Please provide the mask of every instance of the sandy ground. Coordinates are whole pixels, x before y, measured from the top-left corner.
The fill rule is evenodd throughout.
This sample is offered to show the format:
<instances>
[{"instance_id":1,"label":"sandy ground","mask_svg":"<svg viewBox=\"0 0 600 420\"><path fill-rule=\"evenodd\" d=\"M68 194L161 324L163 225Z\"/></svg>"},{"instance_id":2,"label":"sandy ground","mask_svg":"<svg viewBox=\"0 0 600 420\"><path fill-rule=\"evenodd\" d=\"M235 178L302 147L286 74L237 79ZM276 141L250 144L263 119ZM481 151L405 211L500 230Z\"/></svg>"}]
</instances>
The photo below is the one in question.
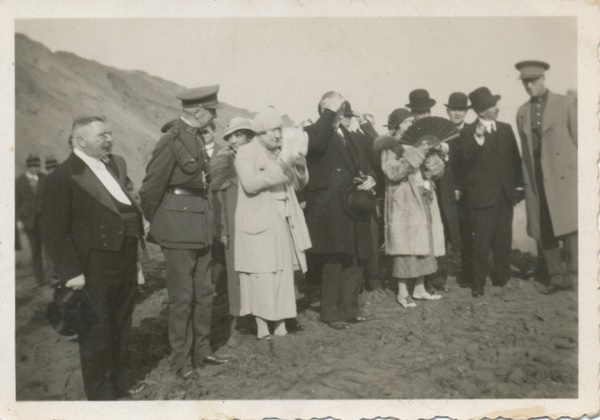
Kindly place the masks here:
<instances>
[{"instance_id":1,"label":"sandy ground","mask_svg":"<svg viewBox=\"0 0 600 420\"><path fill-rule=\"evenodd\" d=\"M376 319L344 331L333 330L318 321L318 313L309 308L306 300L300 300L298 320L305 330L269 341L258 341L252 333L253 319L244 318L235 334L237 345L224 346L230 334L226 292L219 286L213 309L212 346L217 352L234 356L236 360L224 365L203 367L199 381L182 381L172 374L168 363L167 311L163 264L159 253L154 253L154 258L145 268L147 284L141 289L134 315L132 357L136 378L149 384L147 389L135 398L149 400L208 399L362 399L541 398L577 398L577 296L575 290L545 297L539 293L540 283L513 278L503 290L488 285L484 298L472 299L469 289L458 288L454 278L450 278L450 289L440 301L419 303L415 309L405 310L395 302L394 285L386 275L384 291L363 293L360 298L363 311L375 315ZM76 337L63 337L54 332L46 320L46 307L52 296L50 287L35 288L28 260L28 249L16 253L16 400L84 400ZM217 285L225 284L221 275Z\"/></svg>"}]
</instances>

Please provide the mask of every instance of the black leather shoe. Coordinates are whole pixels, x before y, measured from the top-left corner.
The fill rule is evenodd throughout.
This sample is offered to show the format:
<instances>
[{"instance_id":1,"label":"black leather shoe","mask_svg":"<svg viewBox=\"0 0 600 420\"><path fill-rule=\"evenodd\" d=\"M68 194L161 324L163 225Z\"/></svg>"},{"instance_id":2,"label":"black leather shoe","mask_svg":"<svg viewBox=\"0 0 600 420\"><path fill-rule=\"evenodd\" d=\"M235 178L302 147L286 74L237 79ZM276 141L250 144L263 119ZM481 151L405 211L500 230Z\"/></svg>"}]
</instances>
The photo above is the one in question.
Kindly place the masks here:
<instances>
[{"instance_id":1,"label":"black leather shoe","mask_svg":"<svg viewBox=\"0 0 600 420\"><path fill-rule=\"evenodd\" d=\"M230 359L213 354L210 354L204 358L203 363L208 364L214 365L218 365L226 363L230 361Z\"/></svg>"},{"instance_id":2,"label":"black leather shoe","mask_svg":"<svg viewBox=\"0 0 600 420\"><path fill-rule=\"evenodd\" d=\"M348 322L353 323L361 323L370 321L375 319L375 316L371 314L367 315L361 315L350 321Z\"/></svg>"},{"instance_id":3,"label":"black leather shoe","mask_svg":"<svg viewBox=\"0 0 600 420\"><path fill-rule=\"evenodd\" d=\"M200 378L198 372L194 369L190 367L180 369L176 372L176 376L185 380L196 379Z\"/></svg>"},{"instance_id":4,"label":"black leather shoe","mask_svg":"<svg viewBox=\"0 0 600 420\"><path fill-rule=\"evenodd\" d=\"M556 284L550 284L539 292L545 295L551 295L556 293L568 289L555 285Z\"/></svg>"},{"instance_id":5,"label":"black leather shoe","mask_svg":"<svg viewBox=\"0 0 600 420\"><path fill-rule=\"evenodd\" d=\"M472 289L472 297L480 297L484 295L484 294L483 290L477 289Z\"/></svg>"},{"instance_id":6,"label":"black leather shoe","mask_svg":"<svg viewBox=\"0 0 600 420\"><path fill-rule=\"evenodd\" d=\"M347 322L341 321L332 321L330 322L326 322L324 323L330 327L330 328L338 330L344 330L350 328L350 326Z\"/></svg>"},{"instance_id":7,"label":"black leather shoe","mask_svg":"<svg viewBox=\"0 0 600 420\"><path fill-rule=\"evenodd\" d=\"M143 382L140 382L129 389L129 394L133 396L137 395L141 393L147 388L147 384Z\"/></svg>"}]
</instances>

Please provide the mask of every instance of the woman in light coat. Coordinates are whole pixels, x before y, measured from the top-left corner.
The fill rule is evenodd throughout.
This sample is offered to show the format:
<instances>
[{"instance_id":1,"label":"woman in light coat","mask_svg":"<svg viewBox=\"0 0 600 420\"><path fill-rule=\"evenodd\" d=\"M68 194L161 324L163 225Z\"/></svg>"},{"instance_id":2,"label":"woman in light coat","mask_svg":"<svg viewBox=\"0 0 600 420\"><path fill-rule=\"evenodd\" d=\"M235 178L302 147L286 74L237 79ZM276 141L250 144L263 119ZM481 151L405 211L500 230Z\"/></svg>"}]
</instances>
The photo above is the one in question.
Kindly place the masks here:
<instances>
[{"instance_id":1,"label":"woman in light coat","mask_svg":"<svg viewBox=\"0 0 600 420\"><path fill-rule=\"evenodd\" d=\"M238 178L234 166L234 162L238 149L252 140L255 134L252 130L252 120L245 118L238 117L232 118L225 130L223 139L229 142L228 146L223 148L211 159L210 164L211 191L215 192L219 203L220 214L218 218L221 222L221 241L224 245L227 271L227 285L229 308L229 312L233 319L231 326L231 334L229 344L234 346L235 342L234 336L237 320L240 315L240 284L238 274L235 270L234 259L234 246L235 242L234 227L234 218L237 205L238 191Z\"/></svg>"},{"instance_id":2,"label":"woman in light coat","mask_svg":"<svg viewBox=\"0 0 600 420\"><path fill-rule=\"evenodd\" d=\"M393 256L393 276L399 281L397 302L405 308L417 306L412 298L419 300L436 300L442 296L429 294L424 287L424 276L433 273L437 270L436 257L445 255L443 227L435 192L433 179L442 175L444 167L443 159L435 153L431 154L427 144L416 147L400 144L399 140L402 134L410 125L408 114L392 133L396 136L387 135L376 138L373 150L380 156L382 170L386 178L386 189L384 210L385 232L385 246L386 254ZM410 281L414 281L414 290L411 298L406 284Z\"/></svg>"},{"instance_id":3,"label":"woman in light coat","mask_svg":"<svg viewBox=\"0 0 600 420\"><path fill-rule=\"evenodd\" d=\"M284 319L297 317L294 284L294 269L306 270L306 261L304 251L311 246L310 240L302 211L298 203L294 189L303 188L308 181L305 157L300 153L285 158L282 154L282 121L276 109L269 108L255 116L253 128L257 135L254 141L240 148L235 159L235 167L239 180L238 203L235 216L235 267L240 276L241 306L240 315L254 314L257 324L257 338L270 337L267 321L275 321L274 334L280 336L287 334Z\"/></svg>"}]
</instances>

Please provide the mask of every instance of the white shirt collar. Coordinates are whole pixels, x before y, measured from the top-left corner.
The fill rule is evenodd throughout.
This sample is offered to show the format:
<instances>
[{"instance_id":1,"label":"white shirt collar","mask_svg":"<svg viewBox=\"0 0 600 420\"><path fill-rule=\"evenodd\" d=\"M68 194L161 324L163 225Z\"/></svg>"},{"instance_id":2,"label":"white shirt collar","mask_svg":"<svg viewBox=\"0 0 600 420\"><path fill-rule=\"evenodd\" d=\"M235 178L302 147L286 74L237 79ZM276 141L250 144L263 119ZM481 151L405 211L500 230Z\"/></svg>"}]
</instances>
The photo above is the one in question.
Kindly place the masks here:
<instances>
[{"instance_id":1,"label":"white shirt collar","mask_svg":"<svg viewBox=\"0 0 600 420\"><path fill-rule=\"evenodd\" d=\"M90 168L94 168L105 169L106 165L99 159L90 156L86 154L82 151L77 148L73 148L73 152L87 164Z\"/></svg>"},{"instance_id":2,"label":"white shirt collar","mask_svg":"<svg viewBox=\"0 0 600 420\"><path fill-rule=\"evenodd\" d=\"M497 131L496 130L496 121L494 120L485 120L480 118L479 120L485 127L487 132Z\"/></svg>"},{"instance_id":3,"label":"white shirt collar","mask_svg":"<svg viewBox=\"0 0 600 420\"><path fill-rule=\"evenodd\" d=\"M25 172L25 174L28 179L37 181L39 179L38 175L32 174L28 172Z\"/></svg>"}]
</instances>

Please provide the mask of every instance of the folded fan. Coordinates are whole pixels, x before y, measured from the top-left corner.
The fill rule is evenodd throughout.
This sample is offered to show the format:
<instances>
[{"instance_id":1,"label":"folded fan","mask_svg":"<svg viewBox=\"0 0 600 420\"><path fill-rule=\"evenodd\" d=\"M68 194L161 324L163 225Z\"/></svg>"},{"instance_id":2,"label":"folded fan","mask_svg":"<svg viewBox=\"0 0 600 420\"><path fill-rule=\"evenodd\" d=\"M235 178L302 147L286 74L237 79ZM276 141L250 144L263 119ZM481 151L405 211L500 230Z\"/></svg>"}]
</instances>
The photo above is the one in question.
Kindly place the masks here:
<instances>
[{"instance_id":1,"label":"folded fan","mask_svg":"<svg viewBox=\"0 0 600 420\"><path fill-rule=\"evenodd\" d=\"M433 148L442 142L446 142L457 138L461 135L454 125L447 119L439 117L425 117L414 123L410 126L402 136L400 143L417 147L427 141Z\"/></svg>"}]
</instances>

